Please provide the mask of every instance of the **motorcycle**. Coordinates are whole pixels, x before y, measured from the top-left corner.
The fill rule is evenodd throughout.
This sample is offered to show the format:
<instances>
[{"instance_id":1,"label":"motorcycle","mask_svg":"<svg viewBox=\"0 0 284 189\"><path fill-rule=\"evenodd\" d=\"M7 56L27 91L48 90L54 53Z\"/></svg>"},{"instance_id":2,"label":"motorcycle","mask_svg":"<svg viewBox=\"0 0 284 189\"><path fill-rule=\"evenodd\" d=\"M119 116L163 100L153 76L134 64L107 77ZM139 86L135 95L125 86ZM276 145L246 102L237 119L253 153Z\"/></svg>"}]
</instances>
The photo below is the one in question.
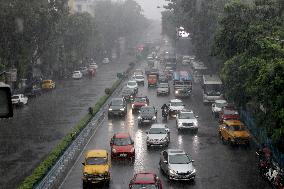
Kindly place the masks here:
<instances>
[{"instance_id":1,"label":"motorcycle","mask_svg":"<svg viewBox=\"0 0 284 189\"><path fill-rule=\"evenodd\" d=\"M168 114L169 112L167 108L163 108L165 109L162 109L162 118L165 120L167 120Z\"/></svg>"}]
</instances>

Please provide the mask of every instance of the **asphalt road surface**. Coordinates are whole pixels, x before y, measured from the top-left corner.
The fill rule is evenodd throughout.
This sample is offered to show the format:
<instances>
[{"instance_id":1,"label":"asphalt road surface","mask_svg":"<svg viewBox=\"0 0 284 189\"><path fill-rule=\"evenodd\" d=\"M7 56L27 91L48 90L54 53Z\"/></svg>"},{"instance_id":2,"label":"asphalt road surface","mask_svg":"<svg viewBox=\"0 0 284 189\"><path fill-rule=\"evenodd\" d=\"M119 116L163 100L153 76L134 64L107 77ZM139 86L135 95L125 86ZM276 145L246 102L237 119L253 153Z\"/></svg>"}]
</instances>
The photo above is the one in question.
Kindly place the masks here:
<instances>
[{"instance_id":1,"label":"asphalt road surface","mask_svg":"<svg viewBox=\"0 0 284 189\"><path fill-rule=\"evenodd\" d=\"M198 133L178 133L176 127L174 118L168 120L167 124L170 128L171 134L170 144L168 148L181 148L190 154L195 161L194 164L197 171L197 176L195 182L170 182L161 172L158 165L160 152L164 148L154 148L147 151L146 142L146 135L145 131L151 126L137 126L137 115L133 114L129 105L128 107L128 113L125 119L110 119L106 118L103 122L97 129L94 135L84 150L84 152L91 149L106 149L110 151L109 141L115 132L129 132L135 141L136 155L134 165L126 161L112 161L111 174L111 181L109 189L126 189L135 172L156 172L161 179L165 189L181 189L185 188L204 189L262 189L269 188L268 184L259 176L256 165L256 161L254 145L250 147L231 147L222 143L217 132L217 122L211 113L210 106L203 105L201 88L199 84L193 85L193 93L190 99L183 99L188 109L192 109L198 117L199 127ZM83 155L81 155L68 174L61 186L62 189L75 189L82 188L82 169ZM159 109L165 103L174 98L172 89L170 96L156 97L156 89L148 89L147 85L139 87L139 94L148 96L150 100L150 105L153 105ZM158 113L158 123L162 122L161 115L161 110ZM186 66L178 69L189 69Z\"/></svg>"},{"instance_id":2,"label":"asphalt road surface","mask_svg":"<svg viewBox=\"0 0 284 189\"><path fill-rule=\"evenodd\" d=\"M14 110L14 116L12 119L0 120L0 187L5 189L14 188L41 162L48 153L78 122L88 111L88 107L94 105L97 99L103 95L105 87L110 87L115 80L117 72L121 72L126 70L130 62L135 60L134 57L126 56L122 56L120 62L113 62L109 64L99 65L96 77L92 78L84 78L80 80L74 80L70 79L57 82L55 90L46 93L29 101L28 105Z\"/></svg>"}]
</instances>

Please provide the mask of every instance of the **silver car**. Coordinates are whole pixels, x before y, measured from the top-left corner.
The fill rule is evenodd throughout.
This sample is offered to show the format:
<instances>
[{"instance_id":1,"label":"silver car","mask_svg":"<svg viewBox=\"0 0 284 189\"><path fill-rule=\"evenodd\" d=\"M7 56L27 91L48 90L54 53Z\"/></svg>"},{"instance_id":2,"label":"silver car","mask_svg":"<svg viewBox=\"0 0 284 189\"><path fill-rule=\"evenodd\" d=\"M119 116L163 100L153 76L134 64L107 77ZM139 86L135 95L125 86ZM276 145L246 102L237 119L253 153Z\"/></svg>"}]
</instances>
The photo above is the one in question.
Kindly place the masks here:
<instances>
[{"instance_id":1,"label":"silver car","mask_svg":"<svg viewBox=\"0 0 284 189\"><path fill-rule=\"evenodd\" d=\"M182 129L188 129L196 131L198 131L198 122L197 120L198 116L195 116L193 112L194 111L183 109L185 110L180 111L177 115L176 119L176 123L178 131L180 131Z\"/></svg>"},{"instance_id":2,"label":"silver car","mask_svg":"<svg viewBox=\"0 0 284 189\"><path fill-rule=\"evenodd\" d=\"M170 132L168 126L164 124L153 124L150 129L146 132L147 134L147 140L146 138L147 148L148 148L152 146L168 146L168 145L170 141Z\"/></svg>"},{"instance_id":3,"label":"silver car","mask_svg":"<svg viewBox=\"0 0 284 189\"><path fill-rule=\"evenodd\" d=\"M169 180L194 180L196 175L196 170L193 165L193 161L189 155L182 150L178 149L169 149L161 152L160 157L160 163L159 161L160 168L167 176Z\"/></svg>"}]
</instances>

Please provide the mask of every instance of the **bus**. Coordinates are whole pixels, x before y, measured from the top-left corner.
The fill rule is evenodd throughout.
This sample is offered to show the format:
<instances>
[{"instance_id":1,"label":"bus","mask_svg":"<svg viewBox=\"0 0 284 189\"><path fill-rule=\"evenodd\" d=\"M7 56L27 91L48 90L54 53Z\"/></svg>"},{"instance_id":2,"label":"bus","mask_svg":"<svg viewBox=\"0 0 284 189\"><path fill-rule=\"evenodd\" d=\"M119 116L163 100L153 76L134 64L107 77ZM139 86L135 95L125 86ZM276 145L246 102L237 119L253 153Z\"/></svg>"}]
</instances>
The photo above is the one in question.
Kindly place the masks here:
<instances>
[{"instance_id":1,"label":"bus","mask_svg":"<svg viewBox=\"0 0 284 189\"><path fill-rule=\"evenodd\" d=\"M195 83L200 83L202 80L203 75L206 75L207 71L208 73L208 68L201 62L193 62L192 65L192 71L193 79Z\"/></svg>"},{"instance_id":2,"label":"bus","mask_svg":"<svg viewBox=\"0 0 284 189\"><path fill-rule=\"evenodd\" d=\"M192 78L189 72L187 71L176 71L175 73L174 71L173 78L174 92L176 97L190 97L192 90Z\"/></svg>"},{"instance_id":3,"label":"bus","mask_svg":"<svg viewBox=\"0 0 284 189\"><path fill-rule=\"evenodd\" d=\"M216 75L203 75L202 79L203 97L203 102L206 103L210 103L223 98L223 94L222 93L223 89L223 85L221 79Z\"/></svg>"}]
</instances>

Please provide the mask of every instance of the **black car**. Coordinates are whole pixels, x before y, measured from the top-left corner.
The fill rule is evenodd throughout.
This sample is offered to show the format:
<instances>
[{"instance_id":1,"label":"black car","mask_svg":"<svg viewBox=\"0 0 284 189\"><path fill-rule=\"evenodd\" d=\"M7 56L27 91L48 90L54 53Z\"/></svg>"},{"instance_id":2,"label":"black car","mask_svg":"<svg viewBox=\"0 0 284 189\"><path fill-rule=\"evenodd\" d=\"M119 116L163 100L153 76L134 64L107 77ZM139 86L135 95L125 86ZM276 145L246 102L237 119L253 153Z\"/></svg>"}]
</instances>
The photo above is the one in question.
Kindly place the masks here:
<instances>
[{"instance_id":1,"label":"black car","mask_svg":"<svg viewBox=\"0 0 284 189\"><path fill-rule=\"evenodd\" d=\"M135 96L135 89L130 88L126 87L125 86L122 90L121 96L127 101L125 102L132 102Z\"/></svg>"},{"instance_id":2,"label":"black car","mask_svg":"<svg viewBox=\"0 0 284 189\"><path fill-rule=\"evenodd\" d=\"M124 98L113 98L110 103L109 105L108 114L109 117L116 116L118 116L125 117L127 113L127 106L126 102Z\"/></svg>"},{"instance_id":3,"label":"black car","mask_svg":"<svg viewBox=\"0 0 284 189\"><path fill-rule=\"evenodd\" d=\"M141 107L141 108L139 112L138 121L138 125L147 124L145 123L151 124L157 122L157 109L156 111L155 107L151 106L145 106Z\"/></svg>"}]
</instances>

